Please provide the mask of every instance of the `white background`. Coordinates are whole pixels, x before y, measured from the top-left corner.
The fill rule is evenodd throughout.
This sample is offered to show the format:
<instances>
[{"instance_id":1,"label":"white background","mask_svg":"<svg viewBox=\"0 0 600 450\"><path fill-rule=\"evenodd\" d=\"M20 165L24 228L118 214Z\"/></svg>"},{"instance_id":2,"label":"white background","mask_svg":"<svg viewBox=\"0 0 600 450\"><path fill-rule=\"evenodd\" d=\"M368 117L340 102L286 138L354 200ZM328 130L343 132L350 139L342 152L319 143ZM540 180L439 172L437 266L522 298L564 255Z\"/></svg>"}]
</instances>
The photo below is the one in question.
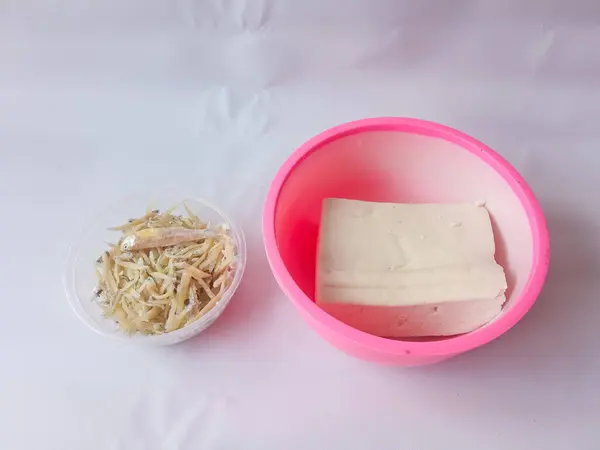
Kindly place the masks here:
<instances>
[{"instance_id":1,"label":"white background","mask_svg":"<svg viewBox=\"0 0 600 450\"><path fill-rule=\"evenodd\" d=\"M382 449L495 449L600 450L600 262L600 125L600 3L596 0L501 1L297 0L3 0L0 4L0 302L0 449L13 450ZM547 213L553 246L550 275L542 297L525 319L505 336L483 348L440 365L409 370L371 365L345 356L314 335L278 289L266 264L260 233L261 211L266 189L277 168L298 144L326 128L352 119L385 115L411 116L442 122L478 137L509 159L531 184ZM217 202L244 228L249 244L249 266L241 288L222 318L201 337L173 348L139 348L108 341L88 331L69 309L61 284L64 262L74 232L97 210L130 193L155 190L170 185Z\"/></svg>"}]
</instances>

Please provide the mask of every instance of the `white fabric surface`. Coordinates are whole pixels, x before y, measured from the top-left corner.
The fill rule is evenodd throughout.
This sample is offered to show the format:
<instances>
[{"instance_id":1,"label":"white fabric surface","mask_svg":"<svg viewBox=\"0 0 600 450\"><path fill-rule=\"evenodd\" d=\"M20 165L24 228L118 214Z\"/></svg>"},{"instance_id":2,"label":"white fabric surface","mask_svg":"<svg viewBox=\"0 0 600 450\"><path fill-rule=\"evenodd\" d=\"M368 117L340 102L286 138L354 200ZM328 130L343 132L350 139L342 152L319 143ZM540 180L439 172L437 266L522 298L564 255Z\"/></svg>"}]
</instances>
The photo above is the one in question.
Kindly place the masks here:
<instances>
[{"instance_id":1,"label":"white fabric surface","mask_svg":"<svg viewBox=\"0 0 600 450\"><path fill-rule=\"evenodd\" d=\"M76 449L145 450L248 449L501 449L590 450L600 448L600 351L599 174L600 160L600 2L595 0L413 1L385 0L320 1L314 0L5 0L0 5L0 237L2 246L0 294L0 446L3 450ZM531 184L547 213L553 248L550 274L543 296L523 321L508 334L485 347L440 365L409 370L371 365L340 354L310 330L276 286L265 260L260 233L261 206L271 177L294 148L323 129L352 119L384 115L412 116L442 122L480 138L509 159ZM241 289L221 319L201 337L172 348L139 348L106 340L88 331L69 309L60 283L72 234L97 210L126 194L172 185L220 204L244 228L249 244L249 264Z\"/></svg>"}]
</instances>

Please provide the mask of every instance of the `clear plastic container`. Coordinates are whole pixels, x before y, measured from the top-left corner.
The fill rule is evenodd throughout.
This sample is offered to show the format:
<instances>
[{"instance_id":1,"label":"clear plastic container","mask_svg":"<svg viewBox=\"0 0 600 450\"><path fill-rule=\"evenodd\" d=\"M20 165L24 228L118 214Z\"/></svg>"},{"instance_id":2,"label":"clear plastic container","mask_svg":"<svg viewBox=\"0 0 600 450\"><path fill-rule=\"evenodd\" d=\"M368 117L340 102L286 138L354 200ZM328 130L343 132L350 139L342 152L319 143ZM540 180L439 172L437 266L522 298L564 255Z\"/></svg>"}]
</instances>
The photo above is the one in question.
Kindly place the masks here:
<instances>
[{"instance_id":1,"label":"clear plastic container","mask_svg":"<svg viewBox=\"0 0 600 450\"><path fill-rule=\"evenodd\" d=\"M161 194L152 196L141 196L131 197L121 201L103 212L90 221L75 241L69 253L64 281L65 290L70 304L77 316L94 331L104 336L130 342L157 345L171 345L188 339L207 329L222 313L238 287L244 271L246 262L246 245L242 230L236 227L226 215L217 208L204 200L192 198L184 198L171 194ZM104 317L99 306L95 300L96 279L94 269L95 260L107 249L107 242L116 242L121 232L108 230L108 228L126 222L129 218L141 216L147 208L165 210L176 204L182 204L175 212L185 214L182 201L199 217L213 226L224 224L228 226L236 246L236 261L233 280L221 299L206 315L178 330L160 335L147 335L139 333L128 335L122 332L112 319Z\"/></svg>"}]
</instances>

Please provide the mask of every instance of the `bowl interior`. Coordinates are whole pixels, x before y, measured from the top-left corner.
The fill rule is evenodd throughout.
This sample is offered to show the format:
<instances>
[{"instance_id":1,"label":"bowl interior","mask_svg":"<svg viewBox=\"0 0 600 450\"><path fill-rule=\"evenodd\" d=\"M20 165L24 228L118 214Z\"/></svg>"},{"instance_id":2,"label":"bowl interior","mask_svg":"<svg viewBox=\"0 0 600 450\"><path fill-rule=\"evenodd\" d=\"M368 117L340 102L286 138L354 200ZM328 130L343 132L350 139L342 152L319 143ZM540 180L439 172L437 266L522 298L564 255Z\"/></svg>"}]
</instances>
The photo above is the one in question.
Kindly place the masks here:
<instances>
[{"instance_id":1,"label":"bowl interior","mask_svg":"<svg viewBox=\"0 0 600 450\"><path fill-rule=\"evenodd\" d=\"M316 253L322 201L327 196L372 201L408 203L430 202L443 203L484 201L491 215L496 245L496 259L505 269L508 281L507 302L503 314L513 307L522 292L532 270L533 252L533 237L526 212L517 195L506 181L485 159L487 154L476 154L456 144L437 137L394 131L364 131L333 139L315 149L297 163L284 182L275 209L275 229L276 243L283 262L294 281L307 297L314 300Z\"/></svg>"},{"instance_id":2,"label":"bowl interior","mask_svg":"<svg viewBox=\"0 0 600 450\"><path fill-rule=\"evenodd\" d=\"M177 195L164 194L157 196L144 196L128 198L114 205L97 216L84 230L72 247L65 278L65 286L71 305L80 318L95 331L106 336L126 339L136 341L153 342L159 344L179 342L190 337L208 326L220 313L228 302L238 285L243 272L245 261L245 246L242 234L223 213L205 201L197 199L186 199ZM165 210L178 204L174 212L180 214L187 214L182 202L183 200L194 214L212 225L227 224L236 243L237 265L233 281L227 292L209 313L197 321L179 330L162 335L150 336L137 334L128 336L121 332L116 323L103 317L100 309L94 300L94 291L96 284L94 269L95 260L108 248L107 243L115 243L121 235L121 231L112 231L107 228L126 223L129 218L142 216L147 208Z\"/></svg>"}]
</instances>

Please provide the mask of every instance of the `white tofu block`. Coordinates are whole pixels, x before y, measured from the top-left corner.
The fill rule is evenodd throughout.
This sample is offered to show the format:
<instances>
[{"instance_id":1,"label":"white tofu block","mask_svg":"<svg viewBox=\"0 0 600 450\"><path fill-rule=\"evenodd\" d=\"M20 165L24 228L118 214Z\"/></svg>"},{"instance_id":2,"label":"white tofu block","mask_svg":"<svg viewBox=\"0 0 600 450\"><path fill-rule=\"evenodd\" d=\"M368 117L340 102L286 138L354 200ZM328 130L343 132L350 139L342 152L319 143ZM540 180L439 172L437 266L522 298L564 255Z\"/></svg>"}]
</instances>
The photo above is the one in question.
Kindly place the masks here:
<instances>
[{"instance_id":1,"label":"white tofu block","mask_svg":"<svg viewBox=\"0 0 600 450\"><path fill-rule=\"evenodd\" d=\"M492 320L500 311L505 300L506 280L503 269L494 260L495 247L490 218L486 207L467 204L401 204L379 203L340 199L325 199L323 206L317 265L316 300L319 306L338 319L356 328L375 335L398 338L453 335L469 332Z\"/></svg>"}]
</instances>

